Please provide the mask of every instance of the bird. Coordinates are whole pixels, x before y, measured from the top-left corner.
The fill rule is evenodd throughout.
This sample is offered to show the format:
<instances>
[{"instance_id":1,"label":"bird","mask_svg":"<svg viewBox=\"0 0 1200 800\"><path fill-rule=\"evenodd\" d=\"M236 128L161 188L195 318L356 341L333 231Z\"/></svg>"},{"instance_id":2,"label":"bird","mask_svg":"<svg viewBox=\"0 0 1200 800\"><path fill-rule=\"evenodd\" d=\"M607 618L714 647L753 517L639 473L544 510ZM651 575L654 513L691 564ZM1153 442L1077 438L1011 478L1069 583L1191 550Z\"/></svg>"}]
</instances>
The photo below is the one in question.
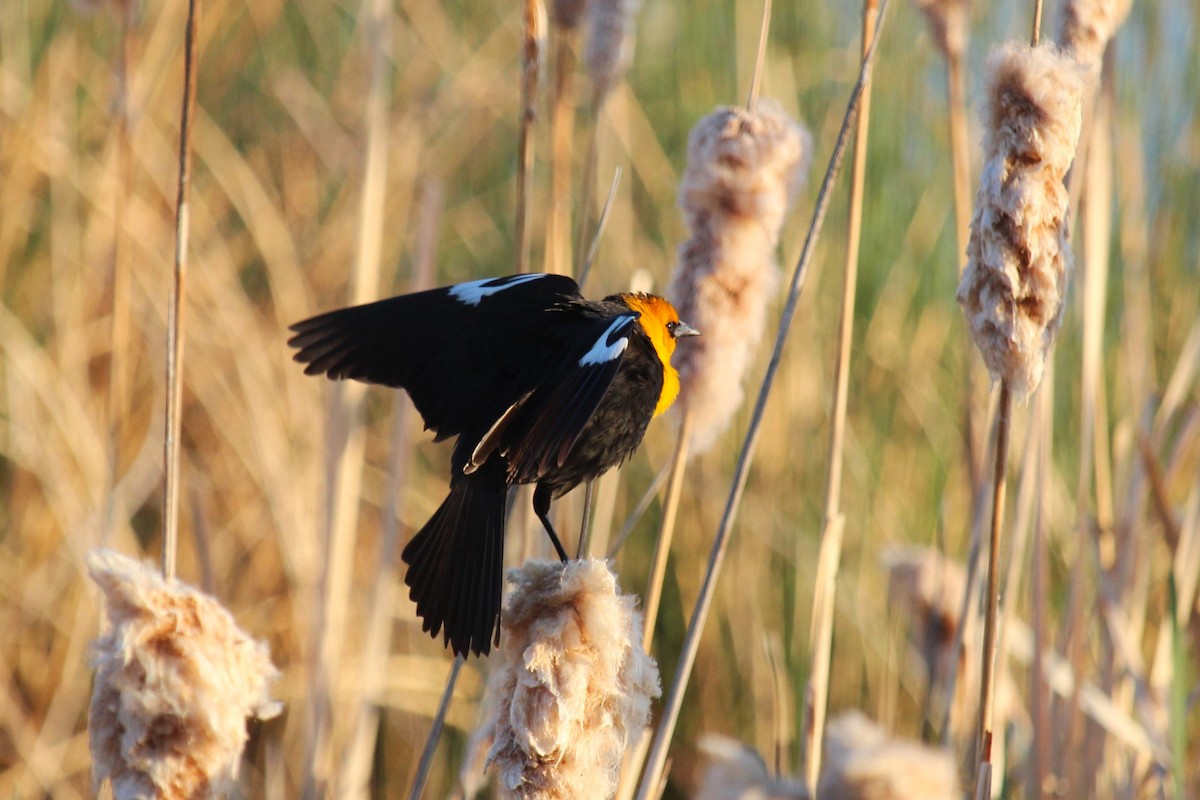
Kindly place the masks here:
<instances>
[{"instance_id":1,"label":"bird","mask_svg":"<svg viewBox=\"0 0 1200 800\"><path fill-rule=\"evenodd\" d=\"M510 486L535 483L532 505L560 559L569 560L549 516L552 501L628 459L640 445L651 419L662 414L679 394L679 377L670 360L679 339L697 335L664 297L644 293L619 293L596 301L584 299L574 279L558 274L525 273L474 280L327 312L292 325L289 343L307 373L404 389L437 442L457 437L451 456L449 495L402 551L406 583L425 631L461 656L486 655L499 643L506 502Z\"/></svg>"}]
</instances>

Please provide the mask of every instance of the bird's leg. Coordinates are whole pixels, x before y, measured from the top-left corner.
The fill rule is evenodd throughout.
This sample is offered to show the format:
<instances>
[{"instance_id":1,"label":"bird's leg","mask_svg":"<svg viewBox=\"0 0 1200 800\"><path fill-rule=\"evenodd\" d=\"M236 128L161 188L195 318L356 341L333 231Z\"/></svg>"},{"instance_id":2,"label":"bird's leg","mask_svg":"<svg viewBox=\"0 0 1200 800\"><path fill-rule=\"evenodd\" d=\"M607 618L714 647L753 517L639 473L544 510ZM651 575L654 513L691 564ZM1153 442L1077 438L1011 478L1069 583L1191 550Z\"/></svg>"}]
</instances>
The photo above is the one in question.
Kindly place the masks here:
<instances>
[{"instance_id":1,"label":"bird's leg","mask_svg":"<svg viewBox=\"0 0 1200 800\"><path fill-rule=\"evenodd\" d=\"M554 546L560 559L564 563L568 561L568 557L559 539L549 518L549 514L552 498L552 488L545 484L538 484L533 495L533 510L542 523Z\"/></svg>"}]
</instances>

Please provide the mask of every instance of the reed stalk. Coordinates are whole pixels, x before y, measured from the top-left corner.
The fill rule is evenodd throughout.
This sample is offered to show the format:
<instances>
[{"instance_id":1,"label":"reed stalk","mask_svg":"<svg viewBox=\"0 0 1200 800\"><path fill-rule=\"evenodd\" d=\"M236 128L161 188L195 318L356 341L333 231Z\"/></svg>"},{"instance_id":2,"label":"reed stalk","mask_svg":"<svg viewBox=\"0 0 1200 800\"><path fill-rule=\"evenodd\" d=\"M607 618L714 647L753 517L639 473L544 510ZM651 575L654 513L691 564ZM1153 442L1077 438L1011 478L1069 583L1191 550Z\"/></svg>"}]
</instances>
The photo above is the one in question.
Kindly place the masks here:
<instances>
[{"instance_id":1,"label":"reed stalk","mask_svg":"<svg viewBox=\"0 0 1200 800\"><path fill-rule=\"evenodd\" d=\"M408 796L409 800L419 800L423 795L428 776L433 764L437 746L464 660L462 656L456 656L453 662L436 712L416 769Z\"/></svg>"},{"instance_id":2,"label":"reed stalk","mask_svg":"<svg viewBox=\"0 0 1200 800\"><path fill-rule=\"evenodd\" d=\"M515 233L515 272L522 273L528 270L529 257L528 246L528 222L532 202L530 192L534 155L533 133L536 117L541 55L545 36L541 26L544 15L539 0L525 0L522 55L521 111L519 129L517 187Z\"/></svg>"},{"instance_id":3,"label":"reed stalk","mask_svg":"<svg viewBox=\"0 0 1200 800\"><path fill-rule=\"evenodd\" d=\"M841 491L859 253L862 225L862 208L870 117L871 83L868 71L862 92L855 133L855 148L852 164L843 276L843 290L834 378L833 414L830 431L824 520L816 572L817 577L810 629L811 666L809 676L811 691L806 693L805 723L802 727L806 741L805 776L809 786L816 786L820 772L829 688L837 578L840 567L845 521L840 509ZM863 0L861 56L865 59L872 46L878 11L877 0Z\"/></svg>"},{"instance_id":4,"label":"reed stalk","mask_svg":"<svg viewBox=\"0 0 1200 800\"><path fill-rule=\"evenodd\" d=\"M180 138L175 223L174 267L168 307L166 377L167 381L166 422L164 441L164 462L165 484L163 507L164 530L161 569L164 578L171 579L175 574L178 542L178 528L180 481L180 441L182 406L182 363L184 347L184 324L183 320L188 260L190 215L189 200L192 166L192 124L195 111L197 54L196 35L199 12L199 0L188 0L188 12L185 27L184 57L185 61L184 90L180 115Z\"/></svg>"}]
</instances>

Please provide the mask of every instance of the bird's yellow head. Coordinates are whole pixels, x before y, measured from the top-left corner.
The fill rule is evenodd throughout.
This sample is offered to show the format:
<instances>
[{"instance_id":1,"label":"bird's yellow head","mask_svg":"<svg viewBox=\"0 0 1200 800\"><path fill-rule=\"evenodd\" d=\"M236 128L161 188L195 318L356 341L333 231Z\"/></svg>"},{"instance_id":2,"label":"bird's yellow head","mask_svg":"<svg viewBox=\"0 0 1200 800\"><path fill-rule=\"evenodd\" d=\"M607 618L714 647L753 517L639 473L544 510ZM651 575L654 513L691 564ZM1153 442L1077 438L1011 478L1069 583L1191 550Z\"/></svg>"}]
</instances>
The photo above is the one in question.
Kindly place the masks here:
<instances>
[{"instance_id":1,"label":"bird's yellow head","mask_svg":"<svg viewBox=\"0 0 1200 800\"><path fill-rule=\"evenodd\" d=\"M666 410L676 398L680 390L679 374L670 362L676 346L676 340L682 337L700 335L697 331L680 320L678 313L669 301L659 296L642 293L620 294L621 299L633 310L641 314L637 321L652 343L664 369L664 385L654 412L655 417Z\"/></svg>"}]
</instances>

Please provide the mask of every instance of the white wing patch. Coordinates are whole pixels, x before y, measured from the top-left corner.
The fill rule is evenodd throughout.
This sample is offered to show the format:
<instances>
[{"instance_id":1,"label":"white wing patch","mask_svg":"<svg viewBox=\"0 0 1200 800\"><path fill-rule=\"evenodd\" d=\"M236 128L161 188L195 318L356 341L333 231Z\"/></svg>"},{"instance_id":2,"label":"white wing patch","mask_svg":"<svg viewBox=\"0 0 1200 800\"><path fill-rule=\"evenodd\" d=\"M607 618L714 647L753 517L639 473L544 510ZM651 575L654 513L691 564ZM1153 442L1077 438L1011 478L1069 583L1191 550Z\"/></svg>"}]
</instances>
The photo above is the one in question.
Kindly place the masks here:
<instances>
[{"instance_id":1,"label":"white wing patch","mask_svg":"<svg viewBox=\"0 0 1200 800\"><path fill-rule=\"evenodd\" d=\"M462 303L472 306L478 306L483 298L496 294L506 289L546 277L544 273L530 273L502 278L490 278L461 283L450 288L449 294Z\"/></svg>"},{"instance_id":2,"label":"white wing patch","mask_svg":"<svg viewBox=\"0 0 1200 800\"><path fill-rule=\"evenodd\" d=\"M616 318L599 338L592 347L578 362L579 367L606 363L619 357L628 346L629 340L627 336L622 336L614 342L608 342L612 335L629 324L637 316L630 314L625 314Z\"/></svg>"}]
</instances>

